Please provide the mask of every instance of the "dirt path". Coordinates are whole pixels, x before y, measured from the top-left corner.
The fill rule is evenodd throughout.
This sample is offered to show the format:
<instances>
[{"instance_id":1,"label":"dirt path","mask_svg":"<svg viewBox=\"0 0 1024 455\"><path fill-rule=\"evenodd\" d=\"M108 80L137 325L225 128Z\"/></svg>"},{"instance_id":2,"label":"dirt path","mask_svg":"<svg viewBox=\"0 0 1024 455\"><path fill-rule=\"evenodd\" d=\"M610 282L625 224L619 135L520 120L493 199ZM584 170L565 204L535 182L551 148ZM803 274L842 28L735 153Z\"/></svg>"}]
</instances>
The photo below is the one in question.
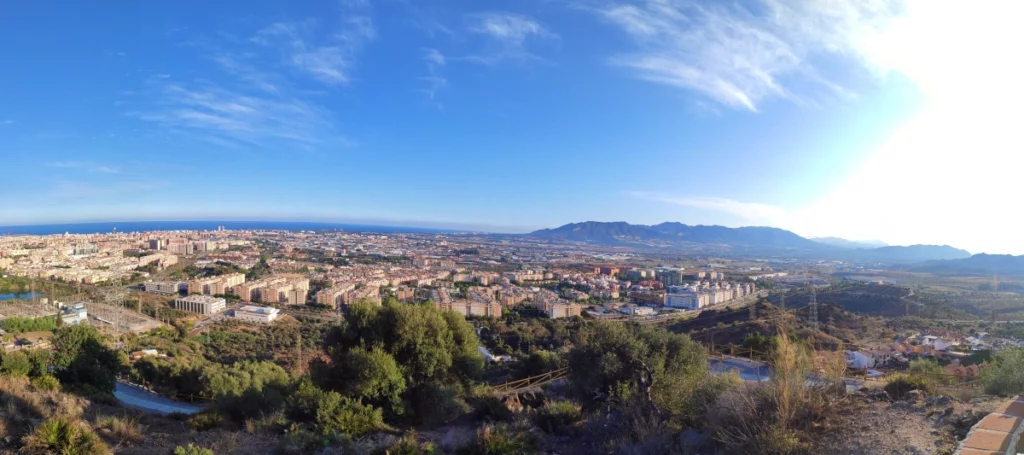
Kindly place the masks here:
<instances>
[{"instance_id":1,"label":"dirt path","mask_svg":"<svg viewBox=\"0 0 1024 455\"><path fill-rule=\"evenodd\" d=\"M877 394L860 397L833 422L833 437L822 438L820 452L825 453L852 455L939 454L951 454L967 429L982 416L990 412L1002 402L1001 398L985 396L962 402L947 396L935 396L917 400L891 402Z\"/></svg>"}]
</instances>

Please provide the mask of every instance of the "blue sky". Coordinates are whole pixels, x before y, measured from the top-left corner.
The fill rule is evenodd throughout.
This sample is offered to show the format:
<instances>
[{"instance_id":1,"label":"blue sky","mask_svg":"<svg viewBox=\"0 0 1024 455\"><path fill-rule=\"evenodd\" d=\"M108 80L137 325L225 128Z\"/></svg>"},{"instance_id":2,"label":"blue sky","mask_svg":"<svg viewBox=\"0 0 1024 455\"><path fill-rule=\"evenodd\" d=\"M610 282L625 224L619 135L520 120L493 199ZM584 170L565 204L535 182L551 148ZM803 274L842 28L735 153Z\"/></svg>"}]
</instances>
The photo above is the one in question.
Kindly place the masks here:
<instances>
[{"instance_id":1,"label":"blue sky","mask_svg":"<svg viewBox=\"0 0 1024 455\"><path fill-rule=\"evenodd\" d=\"M0 60L0 148L6 168L0 201L0 225L105 220L206 219L280 219L414 224L518 232L583 220L779 226L807 235L836 235L898 243L951 243L977 251L1024 251L1008 228L988 235L971 225L948 224L937 211L949 203L969 203L1013 188L989 187L929 197L964 170L944 148L966 135L937 140L932 132L955 111L985 112L972 127L989 128L993 107L959 94L977 92L976 84L948 75L956 53L975 60L974 70L1007 69L1001 53L979 57L973 47L941 40L941 26L953 16L972 32L1011 33L990 14L1014 3L994 2L974 21L949 2L851 1L816 2L761 0L733 3L662 0L556 1L552 0L423 2L386 0L323 2L233 1L117 4L6 2L0 9ZM992 84L993 97L1018 95L1012 73ZM1000 160L1011 146L991 134L991 159ZM928 148L926 158L904 152Z\"/></svg>"}]
</instances>

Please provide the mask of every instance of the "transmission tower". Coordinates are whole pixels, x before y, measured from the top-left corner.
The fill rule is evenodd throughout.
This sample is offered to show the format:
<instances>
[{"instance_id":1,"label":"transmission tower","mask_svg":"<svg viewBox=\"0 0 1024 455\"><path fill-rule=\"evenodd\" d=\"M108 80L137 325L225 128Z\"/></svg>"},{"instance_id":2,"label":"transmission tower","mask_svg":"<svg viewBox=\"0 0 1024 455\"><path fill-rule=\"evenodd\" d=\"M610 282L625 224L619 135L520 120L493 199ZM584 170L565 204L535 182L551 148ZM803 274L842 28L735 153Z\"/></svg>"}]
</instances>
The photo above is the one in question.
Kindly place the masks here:
<instances>
[{"instance_id":1,"label":"transmission tower","mask_svg":"<svg viewBox=\"0 0 1024 455\"><path fill-rule=\"evenodd\" d=\"M105 302L111 309L110 319L114 327L115 337L120 345L121 349L126 349L122 336L124 330L127 329L127 318L125 312L125 291L119 279L114 282L112 288L105 294Z\"/></svg>"},{"instance_id":2,"label":"transmission tower","mask_svg":"<svg viewBox=\"0 0 1024 455\"><path fill-rule=\"evenodd\" d=\"M816 291L812 283L811 288L811 297L810 302L808 306L808 324L812 330L818 331L818 305L816 299Z\"/></svg>"}]
</instances>

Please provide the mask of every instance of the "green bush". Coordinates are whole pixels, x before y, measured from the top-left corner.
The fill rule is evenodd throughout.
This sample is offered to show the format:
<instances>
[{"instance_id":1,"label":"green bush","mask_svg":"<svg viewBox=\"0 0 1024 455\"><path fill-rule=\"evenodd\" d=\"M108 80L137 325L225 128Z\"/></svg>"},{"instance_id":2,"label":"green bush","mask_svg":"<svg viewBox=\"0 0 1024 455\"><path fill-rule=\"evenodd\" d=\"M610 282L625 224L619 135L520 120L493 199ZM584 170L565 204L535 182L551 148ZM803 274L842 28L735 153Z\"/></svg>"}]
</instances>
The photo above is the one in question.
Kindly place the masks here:
<instances>
[{"instance_id":1,"label":"green bush","mask_svg":"<svg viewBox=\"0 0 1024 455\"><path fill-rule=\"evenodd\" d=\"M286 431L277 448L277 452L284 455L302 455L314 453L340 453L344 454L355 453L365 453L349 436L336 433L322 433L312 432L304 429L294 424Z\"/></svg>"},{"instance_id":2,"label":"green bush","mask_svg":"<svg viewBox=\"0 0 1024 455\"><path fill-rule=\"evenodd\" d=\"M420 444L417 440L415 432L411 432L402 437L401 439L386 449L381 449L375 452L374 455L443 455L443 452L436 448L433 443L428 442Z\"/></svg>"},{"instance_id":3,"label":"green bush","mask_svg":"<svg viewBox=\"0 0 1024 455\"><path fill-rule=\"evenodd\" d=\"M46 420L42 423L29 435L24 438L24 452L33 455L49 455L53 454L66 455L105 455L111 453L105 445L88 426L79 421L74 421L64 417L57 417Z\"/></svg>"},{"instance_id":4,"label":"green bush","mask_svg":"<svg viewBox=\"0 0 1024 455\"><path fill-rule=\"evenodd\" d=\"M28 355L22 351L15 351L15 352L4 354L2 358L2 366L0 366L0 370L5 375L17 377L27 376L32 371L32 364Z\"/></svg>"},{"instance_id":5,"label":"green bush","mask_svg":"<svg viewBox=\"0 0 1024 455\"><path fill-rule=\"evenodd\" d=\"M214 455L214 452L212 450L195 445L190 443L186 446L178 446L173 450L173 455Z\"/></svg>"},{"instance_id":6,"label":"green bush","mask_svg":"<svg viewBox=\"0 0 1024 455\"><path fill-rule=\"evenodd\" d=\"M476 437L455 451L455 455L527 455L539 453L539 441L536 436L528 431L505 424L500 424L493 426L485 426L478 430Z\"/></svg>"},{"instance_id":7,"label":"green bush","mask_svg":"<svg viewBox=\"0 0 1024 455\"><path fill-rule=\"evenodd\" d=\"M479 421L502 422L510 421L514 418L514 414L508 408L501 399L491 395L486 395L474 400L473 405L475 412L475 418Z\"/></svg>"},{"instance_id":8,"label":"green bush","mask_svg":"<svg viewBox=\"0 0 1024 455\"><path fill-rule=\"evenodd\" d=\"M196 431L206 431L226 426L230 423L228 418L222 413L216 410L209 410L192 415L187 418L186 423L189 428Z\"/></svg>"},{"instance_id":9,"label":"green bush","mask_svg":"<svg viewBox=\"0 0 1024 455\"><path fill-rule=\"evenodd\" d=\"M981 370L981 380L986 394L999 395L1012 395L1024 392L1024 348L1004 348L997 352L992 361Z\"/></svg>"},{"instance_id":10,"label":"green bush","mask_svg":"<svg viewBox=\"0 0 1024 455\"><path fill-rule=\"evenodd\" d=\"M582 420L582 408L579 404L566 400L559 400L557 401L549 401L542 407L532 412L531 416L534 424L544 432L552 434L566 434L571 432L574 426Z\"/></svg>"},{"instance_id":11,"label":"green bush","mask_svg":"<svg viewBox=\"0 0 1024 455\"><path fill-rule=\"evenodd\" d=\"M0 322L0 327L7 331L15 334L25 332L54 331L57 327L56 316L45 316L36 318L10 317L6 318Z\"/></svg>"},{"instance_id":12,"label":"green bush","mask_svg":"<svg viewBox=\"0 0 1024 455\"><path fill-rule=\"evenodd\" d=\"M930 390L929 383L924 378L906 375L897 375L888 380L884 388L886 392L892 400L901 400L906 399L910 391L917 390L924 392Z\"/></svg>"},{"instance_id":13,"label":"green bush","mask_svg":"<svg viewBox=\"0 0 1024 455\"><path fill-rule=\"evenodd\" d=\"M363 405L360 401L341 396L335 392L327 392L317 412L316 423L321 432L328 433L333 432L342 433L353 436L359 436L371 431L387 428L383 421L382 411L369 405Z\"/></svg>"},{"instance_id":14,"label":"green bush","mask_svg":"<svg viewBox=\"0 0 1024 455\"><path fill-rule=\"evenodd\" d=\"M460 397L461 393L457 387L450 385L441 385L431 382L420 387L415 391L415 395L419 420L429 427L449 422L470 411L468 404Z\"/></svg>"},{"instance_id":15,"label":"green bush","mask_svg":"<svg viewBox=\"0 0 1024 455\"><path fill-rule=\"evenodd\" d=\"M58 389L60 387L60 383L58 379L52 376L48 375L44 375L31 380L31 384L36 388L40 390L46 391L50 391Z\"/></svg>"}]
</instances>

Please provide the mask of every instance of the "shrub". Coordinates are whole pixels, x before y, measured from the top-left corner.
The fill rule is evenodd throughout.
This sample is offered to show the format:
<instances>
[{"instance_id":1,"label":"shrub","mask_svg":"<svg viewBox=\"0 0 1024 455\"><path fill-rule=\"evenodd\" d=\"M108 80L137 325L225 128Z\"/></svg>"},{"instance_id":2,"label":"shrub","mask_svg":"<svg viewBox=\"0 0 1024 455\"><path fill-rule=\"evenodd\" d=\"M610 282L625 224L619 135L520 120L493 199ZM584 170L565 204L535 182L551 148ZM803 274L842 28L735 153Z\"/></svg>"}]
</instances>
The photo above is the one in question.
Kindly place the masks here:
<instances>
[{"instance_id":1,"label":"shrub","mask_svg":"<svg viewBox=\"0 0 1024 455\"><path fill-rule=\"evenodd\" d=\"M535 425L543 431L552 434L565 434L571 432L574 426L582 420L582 408L579 404L566 400L559 400L557 401L549 401L542 407L534 411L531 416Z\"/></svg>"},{"instance_id":2,"label":"shrub","mask_svg":"<svg viewBox=\"0 0 1024 455\"><path fill-rule=\"evenodd\" d=\"M896 400L901 400L906 399L910 391L914 390L925 391L930 390L928 382L924 378L906 375L898 375L889 379L885 385L884 389L891 399Z\"/></svg>"},{"instance_id":3,"label":"shrub","mask_svg":"<svg viewBox=\"0 0 1024 455\"><path fill-rule=\"evenodd\" d=\"M317 412L316 423L321 432L327 433L334 432L343 433L353 436L359 436L368 432L385 428L383 420L382 411L369 405L364 405L357 400L350 399L334 392L328 392L320 408Z\"/></svg>"},{"instance_id":4,"label":"shrub","mask_svg":"<svg viewBox=\"0 0 1024 455\"><path fill-rule=\"evenodd\" d=\"M46 375L31 379L31 384L37 389L44 391L50 391L58 389L60 386L60 382L54 377L49 375Z\"/></svg>"},{"instance_id":5,"label":"shrub","mask_svg":"<svg viewBox=\"0 0 1024 455\"><path fill-rule=\"evenodd\" d=\"M707 418L715 440L724 446L726 453L792 453L802 451L801 436L830 412L836 402L845 398L845 384L842 379L845 361L840 354L824 357L824 365L816 365L807 346L796 343L783 331L776 337L771 359L773 374L770 381L733 388L722 394L710 410ZM815 370L822 371L813 382L807 379L809 373Z\"/></svg>"},{"instance_id":6,"label":"shrub","mask_svg":"<svg viewBox=\"0 0 1024 455\"><path fill-rule=\"evenodd\" d=\"M513 420L514 414L507 407L502 400L492 395L486 395L473 400L476 420L482 421L499 422L505 422Z\"/></svg>"},{"instance_id":7,"label":"shrub","mask_svg":"<svg viewBox=\"0 0 1024 455\"><path fill-rule=\"evenodd\" d=\"M32 364L27 353L20 351L16 351L2 356L2 366L0 366L0 370L3 374L16 377L27 376L32 369Z\"/></svg>"},{"instance_id":8,"label":"shrub","mask_svg":"<svg viewBox=\"0 0 1024 455\"><path fill-rule=\"evenodd\" d=\"M1024 392L1024 348L1004 348L997 352L992 362L986 365L981 374L981 381L986 393L997 395L1012 395Z\"/></svg>"},{"instance_id":9,"label":"shrub","mask_svg":"<svg viewBox=\"0 0 1024 455\"><path fill-rule=\"evenodd\" d=\"M443 455L443 452L436 448L433 443L428 442L421 444L417 441L415 432L407 434L388 448L374 452L374 455Z\"/></svg>"},{"instance_id":10,"label":"shrub","mask_svg":"<svg viewBox=\"0 0 1024 455\"><path fill-rule=\"evenodd\" d=\"M57 417L46 420L36 428L34 432L24 438L25 452L34 455L48 455L52 454L69 455L105 455L110 453L109 449L102 442L86 425L79 421L70 420L65 417Z\"/></svg>"},{"instance_id":11,"label":"shrub","mask_svg":"<svg viewBox=\"0 0 1024 455\"><path fill-rule=\"evenodd\" d=\"M460 397L460 390L456 386L433 383L427 383L420 387L416 391L417 414L421 422L428 426L433 426L446 423L470 411L468 404Z\"/></svg>"},{"instance_id":12,"label":"shrub","mask_svg":"<svg viewBox=\"0 0 1024 455\"><path fill-rule=\"evenodd\" d=\"M297 455L315 453L366 453L365 449L361 447L348 436L336 433L318 433L305 430L294 424L287 431L277 447L277 452L289 455L293 454Z\"/></svg>"},{"instance_id":13,"label":"shrub","mask_svg":"<svg viewBox=\"0 0 1024 455\"><path fill-rule=\"evenodd\" d=\"M286 415L295 422L313 423L321 433L339 432L355 436L371 431L385 428L382 411L369 405L364 405L358 400L351 399L333 391L326 391L314 386L308 377L299 381L286 406Z\"/></svg>"},{"instance_id":14,"label":"shrub","mask_svg":"<svg viewBox=\"0 0 1024 455\"><path fill-rule=\"evenodd\" d=\"M478 430L476 437L463 446L456 450L455 455L525 455L538 453L539 442L535 435L516 427L504 424L492 426L485 426Z\"/></svg>"},{"instance_id":15,"label":"shrub","mask_svg":"<svg viewBox=\"0 0 1024 455\"><path fill-rule=\"evenodd\" d=\"M188 427L196 431L206 431L225 426L230 423L227 417L221 412L214 410L207 410L187 417L186 423Z\"/></svg>"},{"instance_id":16,"label":"shrub","mask_svg":"<svg viewBox=\"0 0 1024 455\"><path fill-rule=\"evenodd\" d=\"M186 446L178 446L173 450L173 455L214 455L214 452L212 450L195 445L190 443Z\"/></svg>"},{"instance_id":17,"label":"shrub","mask_svg":"<svg viewBox=\"0 0 1024 455\"><path fill-rule=\"evenodd\" d=\"M120 417L109 416L98 419L97 425L100 429L108 431L112 436L122 441L131 442L137 442L143 440L142 430L142 426L137 419L128 416Z\"/></svg>"}]
</instances>

